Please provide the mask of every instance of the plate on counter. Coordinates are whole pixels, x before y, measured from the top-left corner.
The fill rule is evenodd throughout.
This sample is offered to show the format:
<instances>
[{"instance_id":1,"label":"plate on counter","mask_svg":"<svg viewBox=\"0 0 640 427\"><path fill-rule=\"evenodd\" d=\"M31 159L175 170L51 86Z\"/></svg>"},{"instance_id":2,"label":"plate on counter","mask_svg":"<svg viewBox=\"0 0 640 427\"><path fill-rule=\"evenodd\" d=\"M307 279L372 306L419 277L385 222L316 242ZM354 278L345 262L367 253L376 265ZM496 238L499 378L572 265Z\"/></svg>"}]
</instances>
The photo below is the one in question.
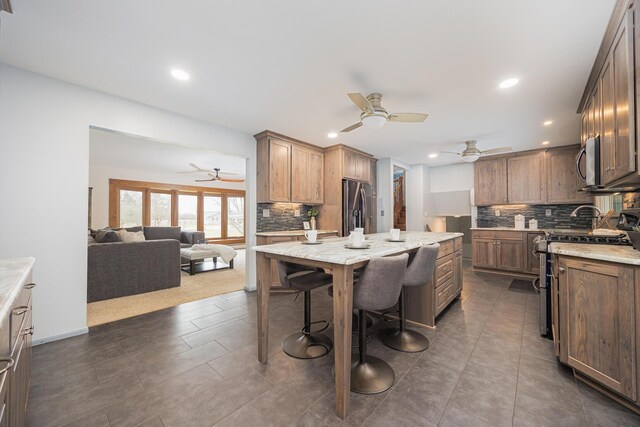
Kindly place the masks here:
<instances>
[{"instance_id":1,"label":"plate on counter","mask_svg":"<svg viewBox=\"0 0 640 427\"><path fill-rule=\"evenodd\" d=\"M352 246L347 244L343 246L348 249L370 249L371 247L371 245L367 244L363 246Z\"/></svg>"},{"instance_id":2,"label":"plate on counter","mask_svg":"<svg viewBox=\"0 0 640 427\"><path fill-rule=\"evenodd\" d=\"M308 245L319 245L323 243L320 241L312 242L304 241L300 243L303 243L301 244Z\"/></svg>"},{"instance_id":3,"label":"plate on counter","mask_svg":"<svg viewBox=\"0 0 640 427\"><path fill-rule=\"evenodd\" d=\"M401 239L395 240L390 238L386 238L388 239L384 239L388 242L406 242L406 239Z\"/></svg>"}]
</instances>

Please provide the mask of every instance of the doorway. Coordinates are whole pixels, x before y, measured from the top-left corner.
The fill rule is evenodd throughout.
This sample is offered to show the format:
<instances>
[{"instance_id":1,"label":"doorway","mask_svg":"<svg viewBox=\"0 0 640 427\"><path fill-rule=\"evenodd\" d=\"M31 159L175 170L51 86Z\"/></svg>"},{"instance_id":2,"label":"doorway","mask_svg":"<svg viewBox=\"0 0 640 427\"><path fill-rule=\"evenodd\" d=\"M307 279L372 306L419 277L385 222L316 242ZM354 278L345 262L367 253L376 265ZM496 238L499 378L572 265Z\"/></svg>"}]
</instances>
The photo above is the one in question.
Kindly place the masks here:
<instances>
[{"instance_id":1,"label":"doorway","mask_svg":"<svg viewBox=\"0 0 640 427\"><path fill-rule=\"evenodd\" d=\"M393 199L394 203L393 214L393 227L406 232L406 171L402 168L394 166L393 183Z\"/></svg>"}]
</instances>

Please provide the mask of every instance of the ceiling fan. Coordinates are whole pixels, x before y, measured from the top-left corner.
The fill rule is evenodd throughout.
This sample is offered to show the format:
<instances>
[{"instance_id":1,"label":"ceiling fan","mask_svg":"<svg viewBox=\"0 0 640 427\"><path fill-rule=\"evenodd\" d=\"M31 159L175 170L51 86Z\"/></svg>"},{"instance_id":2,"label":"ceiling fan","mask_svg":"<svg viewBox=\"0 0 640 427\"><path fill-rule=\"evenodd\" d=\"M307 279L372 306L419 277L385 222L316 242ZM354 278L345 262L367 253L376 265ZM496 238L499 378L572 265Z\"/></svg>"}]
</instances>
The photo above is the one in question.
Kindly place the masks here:
<instances>
[{"instance_id":1,"label":"ceiling fan","mask_svg":"<svg viewBox=\"0 0 640 427\"><path fill-rule=\"evenodd\" d=\"M388 113L381 103L382 95L379 93L372 93L366 97L360 93L348 93L349 98L362 112L360 116L360 121L340 131L343 132L349 132L358 128L364 125L373 129L378 129L384 126L387 121L409 123L424 122L427 118L429 114L417 113Z\"/></svg>"},{"instance_id":2,"label":"ceiling fan","mask_svg":"<svg viewBox=\"0 0 640 427\"><path fill-rule=\"evenodd\" d=\"M221 177L220 174L220 168L205 169L198 167L195 163L190 163L190 166L194 168L194 170L180 173L188 173L203 172L207 173L210 177L209 179L195 180L197 182L209 182L213 181L230 182L244 182L244 179L237 179ZM224 175L240 175L235 173L229 172L224 173Z\"/></svg>"},{"instance_id":3,"label":"ceiling fan","mask_svg":"<svg viewBox=\"0 0 640 427\"><path fill-rule=\"evenodd\" d=\"M465 150L460 153L444 151L441 153L453 154L461 156L463 161L470 163L474 162L479 159L481 155L497 154L511 151L513 149L510 147L503 147L481 151L476 146L477 140L470 140L465 142L466 146Z\"/></svg>"}]
</instances>

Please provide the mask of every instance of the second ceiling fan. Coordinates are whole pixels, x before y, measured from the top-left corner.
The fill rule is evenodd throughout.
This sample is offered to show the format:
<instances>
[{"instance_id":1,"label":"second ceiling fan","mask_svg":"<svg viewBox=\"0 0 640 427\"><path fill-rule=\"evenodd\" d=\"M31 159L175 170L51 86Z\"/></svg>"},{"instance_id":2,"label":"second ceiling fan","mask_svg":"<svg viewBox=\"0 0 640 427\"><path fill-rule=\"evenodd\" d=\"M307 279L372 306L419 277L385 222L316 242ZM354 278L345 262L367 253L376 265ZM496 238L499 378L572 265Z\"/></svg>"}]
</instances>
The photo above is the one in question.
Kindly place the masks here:
<instances>
[{"instance_id":1,"label":"second ceiling fan","mask_svg":"<svg viewBox=\"0 0 640 427\"><path fill-rule=\"evenodd\" d=\"M474 162L479 159L482 155L486 155L503 153L511 151L513 149L510 147L502 147L493 149L485 150L481 150L476 147L477 140L470 140L465 142L466 146L465 150L459 153L455 152L443 151L441 153L457 155L461 157L464 162L470 163Z\"/></svg>"},{"instance_id":2,"label":"second ceiling fan","mask_svg":"<svg viewBox=\"0 0 640 427\"><path fill-rule=\"evenodd\" d=\"M424 122L427 118L429 114L417 113L388 113L381 103L382 95L379 93L372 93L366 97L360 93L348 93L349 97L352 101L362 112L360 116L360 121L340 131L343 132L350 132L364 125L374 129L378 129L384 126L387 121L409 123Z\"/></svg>"}]
</instances>

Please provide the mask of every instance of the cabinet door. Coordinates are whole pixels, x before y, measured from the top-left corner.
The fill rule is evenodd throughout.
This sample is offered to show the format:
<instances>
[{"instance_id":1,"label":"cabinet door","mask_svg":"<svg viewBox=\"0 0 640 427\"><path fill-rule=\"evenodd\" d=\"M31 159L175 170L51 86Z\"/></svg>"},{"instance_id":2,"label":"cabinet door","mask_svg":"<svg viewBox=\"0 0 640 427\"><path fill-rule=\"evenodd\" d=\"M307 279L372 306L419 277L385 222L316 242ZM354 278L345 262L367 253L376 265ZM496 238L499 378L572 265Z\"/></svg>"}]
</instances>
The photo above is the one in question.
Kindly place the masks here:
<instances>
[{"instance_id":1,"label":"cabinet door","mask_svg":"<svg viewBox=\"0 0 640 427\"><path fill-rule=\"evenodd\" d=\"M497 241L493 239L478 238L474 238L472 244L472 255L474 267L485 268L497 268Z\"/></svg>"},{"instance_id":2,"label":"cabinet door","mask_svg":"<svg viewBox=\"0 0 640 427\"><path fill-rule=\"evenodd\" d=\"M615 134L614 101L613 67L610 60L605 63L601 76L601 89L602 115L602 122L601 126L602 130L601 141L601 173L603 183L606 184L614 180L614 156Z\"/></svg>"},{"instance_id":3,"label":"cabinet door","mask_svg":"<svg viewBox=\"0 0 640 427\"><path fill-rule=\"evenodd\" d=\"M635 341L635 320L634 269L627 266L596 261L572 259L560 257L559 273L560 303L561 351L568 365L613 390L633 400L636 400L636 380L634 368L637 360Z\"/></svg>"},{"instance_id":4,"label":"cabinet door","mask_svg":"<svg viewBox=\"0 0 640 427\"><path fill-rule=\"evenodd\" d=\"M508 176L507 180L508 186L508 199L509 203L544 203L546 199L546 189L544 165L544 152L537 152L539 153L510 158L508 160Z\"/></svg>"},{"instance_id":5,"label":"cabinet door","mask_svg":"<svg viewBox=\"0 0 640 427\"><path fill-rule=\"evenodd\" d=\"M581 119L581 146L585 145L588 138L588 119L589 121L588 107L585 107L585 109L582 114Z\"/></svg>"},{"instance_id":6,"label":"cabinet door","mask_svg":"<svg viewBox=\"0 0 640 427\"><path fill-rule=\"evenodd\" d=\"M524 268L524 242L521 240L503 240L505 239L497 241L498 269L505 270L522 272Z\"/></svg>"},{"instance_id":7,"label":"cabinet door","mask_svg":"<svg viewBox=\"0 0 640 427\"><path fill-rule=\"evenodd\" d=\"M357 156L357 178L362 181L369 182L370 176L370 161L368 157L364 156Z\"/></svg>"},{"instance_id":8,"label":"cabinet door","mask_svg":"<svg viewBox=\"0 0 640 427\"><path fill-rule=\"evenodd\" d=\"M635 160L634 107L634 88L633 43L633 11L631 10L621 26L614 42L612 54L613 67L615 118L614 146L613 150L614 154L613 164L614 168L612 172L611 179L615 180L634 172L636 167Z\"/></svg>"},{"instance_id":9,"label":"cabinet door","mask_svg":"<svg viewBox=\"0 0 640 427\"><path fill-rule=\"evenodd\" d=\"M525 257L526 261L526 265L525 272L533 274L539 274L540 268L540 260L537 255L534 251L534 244L535 238L544 233L527 233L526 236Z\"/></svg>"},{"instance_id":10,"label":"cabinet door","mask_svg":"<svg viewBox=\"0 0 640 427\"><path fill-rule=\"evenodd\" d=\"M291 200L290 194L291 186L291 144L272 139L270 143L269 170L269 199L274 202L287 202Z\"/></svg>"},{"instance_id":11,"label":"cabinet door","mask_svg":"<svg viewBox=\"0 0 640 427\"><path fill-rule=\"evenodd\" d=\"M291 176L291 201L294 202L304 203L308 202L310 198L309 191L310 184L308 178L310 163L310 154L308 150L302 149L293 145L291 148L291 167L292 171Z\"/></svg>"},{"instance_id":12,"label":"cabinet door","mask_svg":"<svg viewBox=\"0 0 640 427\"><path fill-rule=\"evenodd\" d=\"M346 178L357 179L357 157L355 154L348 151L343 151L343 176Z\"/></svg>"},{"instance_id":13,"label":"cabinet door","mask_svg":"<svg viewBox=\"0 0 640 427\"><path fill-rule=\"evenodd\" d=\"M576 158L579 150L573 149L565 149L551 150L546 153L547 202L556 204L585 202L591 200L589 195L579 191L581 184L576 168Z\"/></svg>"},{"instance_id":14,"label":"cabinet door","mask_svg":"<svg viewBox=\"0 0 640 427\"><path fill-rule=\"evenodd\" d=\"M594 90L591 100L591 115L590 119L591 123L591 130L592 134L589 136L594 137L602 134L601 125L601 115L602 113L601 108L601 104L599 84L596 84Z\"/></svg>"},{"instance_id":15,"label":"cabinet door","mask_svg":"<svg viewBox=\"0 0 640 427\"><path fill-rule=\"evenodd\" d=\"M308 190L309 202L316 204L323 204L324 174L324 158L321 152L310 151L309 154L309 166L307 174Z\"/></svg>"},{"instance_id":16,"label":"cabinet door","mask_svg":"<svg viewBox=\"0 0 640 427\"><path fill-rule=\"evenodd\" d=\"M463 285L463 264L462 251L460 250L455 252L454 259L454 295L458 295L462 291Z\"/></svg>"},{"instance_id":17,"label":"cabinet door","mask_svg":"<svg viewBox=\"0 0 640 427\"><path fill-rule=\"evenodd\" d=\"M485 205L502 204L507 203L507 160L504 158L478 161L474 164L474 184L475 204L480 206Z\"/></svg>"}]
</instances>

